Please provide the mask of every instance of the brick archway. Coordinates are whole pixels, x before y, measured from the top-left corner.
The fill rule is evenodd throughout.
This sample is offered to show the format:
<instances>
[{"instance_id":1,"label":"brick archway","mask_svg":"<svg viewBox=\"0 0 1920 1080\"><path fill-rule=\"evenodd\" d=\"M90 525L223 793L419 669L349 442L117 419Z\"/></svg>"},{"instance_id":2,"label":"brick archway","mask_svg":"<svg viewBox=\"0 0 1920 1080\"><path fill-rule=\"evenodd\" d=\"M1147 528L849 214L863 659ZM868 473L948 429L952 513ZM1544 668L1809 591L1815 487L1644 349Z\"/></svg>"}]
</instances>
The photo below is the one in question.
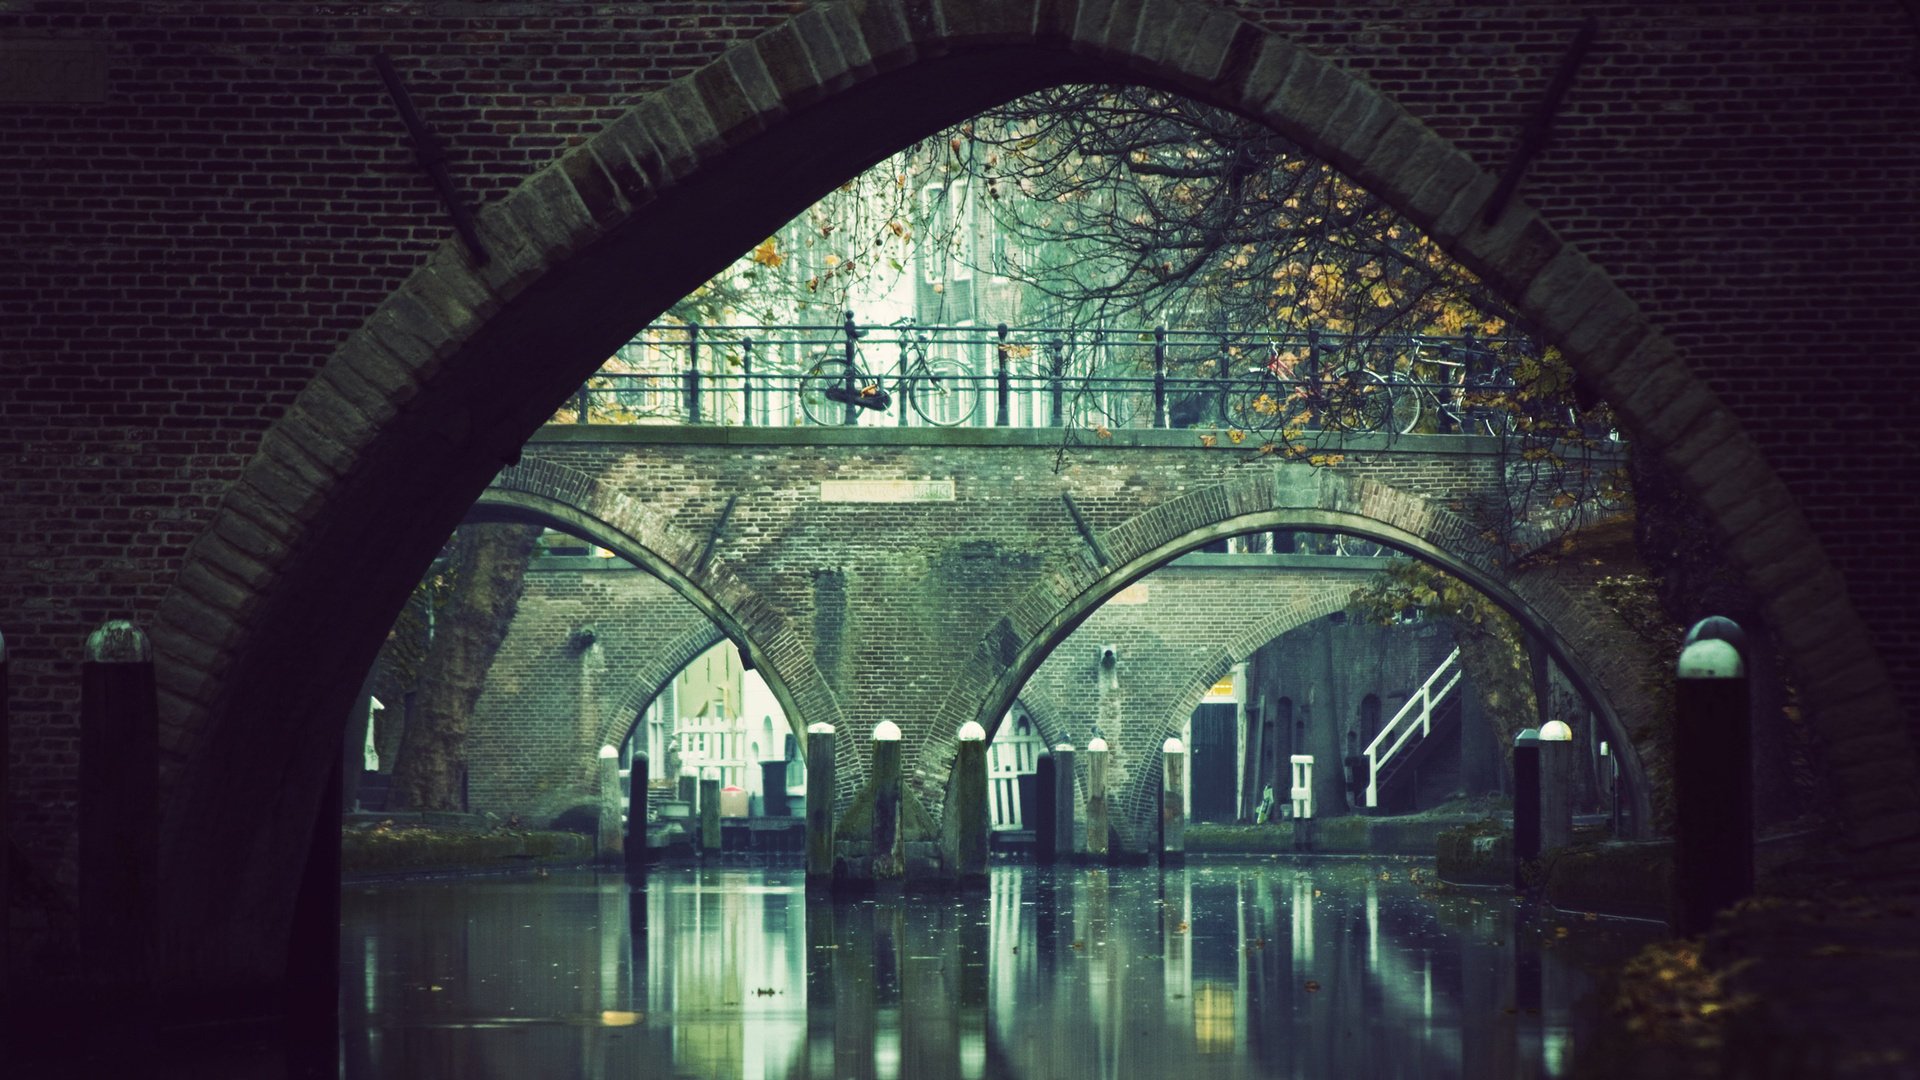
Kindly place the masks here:
<instances>
[{"instance_id":1,"label":"brick archway","mask_svg":"<svg viewBox=\"0 0 1920 1080\"><path fill-rule=\"evenodd\" d=\"M1364 183L1517 305L1614 405L1640 446L1665 458L1723 532L1736 565L1766 604L1826 750L1851 842L1860 849L1912 844L1919 821L1911 745L1883 663L1791 495L1722 405L1607 274L1517 202L1489 225L1482 219L1495 179L1372 85L1212 2L1147 0L1137 5L870 1L822 4L662 90L479 215L492 262L476 270L455 243L442 247L351 336L275 424L187 558L152 628L162 689L165 897L162 971L184 987L234 987L275 980L300 868L286 838L306 836L338 741L337 721L394 611L471 500L556 404L634 329L845 176L916 136L1017 94L1058 82L1127 79L1158 83L1259 118ZM254 869L237 881L223 870L238 860ZM901 99L924 103L911 117L891 106Z\"/></svg>"},{"instance_id":2,"label":"brick archway","mask_svg":"<svg viewBox=\"0 0 1920 1080\"><path fill-rule=\"evenodd\" d=\"M1438 567L1475 587L1540 639L1619 752L1636 823L1649 822L1651 808L1642 751L1622 721L1622 715L1644 715L1654 706L1630 659L1609 648L1613 619L1544 576L1511 576L1498 548L1467 520L1434 504L1365 477L1296 462L1248 471L1216 487L1193 491L1149 510L1101 534L1111 565L1062 566L1013 608L1029 615L1019 622L1004 618L993 634L975 644L971 660L947 696L947 710L933 725L936 732L953 731L967 718L991 727L1050 653L1092 612L1116 593L1176 557L1221 537L1266 530L1336 532L1373 539ZM921 775L944 777L950 769L953 742L936 737L925 744ZM1245 646L1242 657L1277 633L1253 641L1257 628L1223 650L1222 671L1233 649ZM1145 794L1132 790L1122 797L1135 802Z\"/></svg>"},{"instance_id":3,"label":"brick archway","mask_svg":"<svg viewBox=\"0 0 1920 1080\"><path fill-rule=\"evenodd\" d=\"M613 710L602 710L602 737L615 734L614 712L640 693L647 672L665 672L655 689L718 639L732 639L762 674L797 736L812 722L843 723L839 705L789 621L730 572L720 557L703 560L703 544L648 508L578 472L548 461L508 467L478 497L469 516L473 520L526 520L555 527L607 549L660 578L711 620L714 631L706 643L677 662L664 655L634 680Z\"/></svg>"}]
</instances>

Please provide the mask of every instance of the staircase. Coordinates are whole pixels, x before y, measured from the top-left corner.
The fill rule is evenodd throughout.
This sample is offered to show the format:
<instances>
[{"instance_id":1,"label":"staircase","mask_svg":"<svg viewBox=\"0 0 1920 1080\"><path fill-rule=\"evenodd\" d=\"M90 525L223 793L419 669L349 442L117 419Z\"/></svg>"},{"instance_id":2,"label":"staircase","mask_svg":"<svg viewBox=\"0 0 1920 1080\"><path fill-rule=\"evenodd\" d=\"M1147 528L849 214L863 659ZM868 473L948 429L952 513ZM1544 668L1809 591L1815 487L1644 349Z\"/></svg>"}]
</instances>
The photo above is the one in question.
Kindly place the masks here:
<instances>
[{"instance_id":1,"label":"staircase","mask_svg":"<svg viewBox=\"0 0 1920 1080\"><path fill-rule=\"evenodd\" d=\"M1369 780L1365 795L1365 806L1371 809L1381 806L1381 792L1385 781L1404 764L1431 735L1442 709L1460 682L1459 650L1455 647L1365 748ZM1457 715L1457 701L1449 715Z\"/></svg>"}]
</instances>

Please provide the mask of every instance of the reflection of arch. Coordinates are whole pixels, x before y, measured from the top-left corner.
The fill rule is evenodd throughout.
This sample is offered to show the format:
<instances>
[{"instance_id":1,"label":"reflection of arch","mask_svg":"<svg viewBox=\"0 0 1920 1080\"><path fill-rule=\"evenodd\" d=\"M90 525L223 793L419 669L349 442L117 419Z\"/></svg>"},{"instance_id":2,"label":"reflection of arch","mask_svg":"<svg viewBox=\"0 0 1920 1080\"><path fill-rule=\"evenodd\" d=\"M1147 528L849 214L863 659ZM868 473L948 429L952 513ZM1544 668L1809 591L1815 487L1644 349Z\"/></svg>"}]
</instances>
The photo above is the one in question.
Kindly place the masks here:
<instances>
[{"instance_id":1,"label":"reflection of arch","mask_svg":"<svg viewBox=\"0 0 1920 1080\"><path fill-rule=\"evenodd\" d=\"M1105 532L1100 539L1113 561L1103 574L1085 562L1063 565L1012 610L1051 613L1018 629L1005 618L974 650L975 661L947 699L946 709L958 712L975 701L979 717L998 717L1014 693L1074 628L1116 592L1175 557L1221 536L1266 529L1344 533L1383 543L1440 568L1475 587L1539 637L1614 743L1624 748L1619 762L1634 803L1632 821L1647 823L1651 805L1640 758L1612 698L1631 704L1629 714L1649 714L1655 704L1602 637L1607 618L1545 576L1509 577L1498 551L1463 518L1366 477L1290 463L1249 469L1229 482L1169 500ZM935 742L927 750L943 757L920 766L924 774L945 776L953 748ZM935 730L954 730L962 720L943 715ZM1080 590L1061 603L1060 582L1070 582ZM1245 646L1245 655L1271 637Z\"/></svg>"},{"instance_id":2,"label":"reflection of arch","mask_svg":"<svg viewBox=\"0 0 1920 1080\"><path fill-rule=\"evenodd\" d=\"M1828 744L1841 806L1860 842L1912 841L1913 746L1882 661L1791 495L1720 402L1610 278L1520 201L1485 219L1496 180L1371 84L1216 5L1152 0L1126 18L1061 18L1073 8L1004 3L930 6L898 0L821 4L641 99L629 113L479 214L479 233L494 257L478 268L449 240L352 335L272 426L187 557L153 624L164 746L165 970L193 971L196 981L260 983L276 974L300 868L292 855L238 881L221 872L237 851L283 850L312 824L348 704L392 617L442 541L500 462L631 332L860 166L949 121L1042 85L1131 78L1165 85L1257 118L1352 175L1512 301L1613 405L1639 447L1664 459L1728 538L1728 552L1762 599Z\"/></svg>"}]
</instances>

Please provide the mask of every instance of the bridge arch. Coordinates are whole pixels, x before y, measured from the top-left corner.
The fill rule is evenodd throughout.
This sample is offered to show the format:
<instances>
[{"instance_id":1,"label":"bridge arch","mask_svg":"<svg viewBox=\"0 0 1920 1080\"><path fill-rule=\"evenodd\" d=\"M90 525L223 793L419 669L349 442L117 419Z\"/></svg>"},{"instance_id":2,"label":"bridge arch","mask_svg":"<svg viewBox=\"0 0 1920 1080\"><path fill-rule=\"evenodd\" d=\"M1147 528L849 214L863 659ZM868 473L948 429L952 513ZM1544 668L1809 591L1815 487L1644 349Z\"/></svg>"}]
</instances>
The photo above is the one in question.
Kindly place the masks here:
<instances>
[{"instance_id":1,"label":"bridge arch","mask_svg":"<svg viewBox=\"0 0 1920 1080\"><path fill-rule=\"evenodd\" d=\"M505 468L474 502L468 521L525 521L558 529L612 551L664 581L710 620L713 628L705 643L669 668L673 657L662 655L631 682L622 702L643 692L643 677L664 667L666 680L721 637L732 640L762 674L796 734L803 738L808 723L842 723L836 698L816 668L789 621L728 570L720 556L704 557L702 543L651 509L577 471L544 460ZM602 734L626 736L610 710L602 710ZM678 643L686 646L703 636L696 632Z\"/></svg>"},{"instance_id":2,"label":"bridge arch","mask_svg":"<svg viewBox=\"0 0 1920 1080\"><path fill-rule=\"evenodd\" d=\"M974 707L977 719L990 730L1048 655L1111 596L1172 559L1228 535L1269 530L1345 533L1386 544L1468 582L1541 640L1619 753L1636 823L1649 822L1651 807L1642 755L1621 717L1651 708L1646 689L1605 646L1606 620L1594 607L1547 578L1510 575L1497 548L1463 517L1370 478L1295 462L1250 470L1217 487L1190 492L1144 512L1101 534L1111 562L1102 568L1088 560L1060 568L1014 608L1029 615L1019 624L1008 618L974 647L974 657L946 698L951 714L935 722L935 732L958 730L954 717ZM937 736L925 744L921 775L944 778L950 769L953 743ZM1130 808L1146 797L1137 787L1123 796ZM1145 755L1157 742L1142 742L1134 751ZM1144 784L1144 769L1128 783ZM1065 596L1060 583L1072 583Z\"/></svg>"},{"instance_id":3,"label":"bridge arch","mask_svg":"<svg viewBox=\"0 0 1920 1080\"><path fill-rule=\"evenodd\" d=\"M349 699L395 610L472 499L542 420L631 332L857 168L940 125L1046 84L1123 79L1163 85L1260 119L1365 184L1518 306L1614 406L1639 446L1667 461L1727 539L1731 556L1768 609L1820 731L1852 840L1861 847L1913 842L1917 815L1912 748L1884 664L1792 497L1724 406L1611 278L1520 202L1486 218L1496 180L1374 85L1214 2L1146 0L1137 5L867 0L821 4L642 99L628 114L479 213L479 234L493 257L479 268L450 240L352 333L264 437L205 532L192 543L152 628L163 704L163 854L174 886L163 901L164 969L212 985L274 977L300 873L299 859L275 853L271 838L303 834L313 820ZM241 882L222 872L241 851L266 860ZM329 635L308 631L313 613L324 613Z\"/></svg>"}]
</instances>

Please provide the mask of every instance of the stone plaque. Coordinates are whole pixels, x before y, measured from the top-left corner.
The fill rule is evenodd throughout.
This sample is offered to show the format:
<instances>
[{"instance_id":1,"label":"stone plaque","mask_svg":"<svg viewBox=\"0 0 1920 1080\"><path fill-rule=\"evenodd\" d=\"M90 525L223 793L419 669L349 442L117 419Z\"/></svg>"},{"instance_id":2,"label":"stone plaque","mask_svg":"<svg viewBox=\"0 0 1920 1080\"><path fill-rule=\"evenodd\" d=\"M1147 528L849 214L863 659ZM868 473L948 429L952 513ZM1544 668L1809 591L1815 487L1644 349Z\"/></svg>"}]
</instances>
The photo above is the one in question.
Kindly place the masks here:
<instances>
[{"instance_id":1,"label":"stone plaque","mask_svg":"<svg viewBox=\"0 0 1920 1080\"><path fill-rule=\"evenodd\" d=\"M1149 585L1147 581L1143 580L1129 585L1108 599L1105 603L1115 605L1146 605L1149 601Z\"/></svg>"},{"instance_id":2,"label":"stone plaque","mask_svg":"<svg viewBox=\"0 0 1920 1080\"><path fill-rule=\"evenodd\" d=\"M956 497L954 481L950 478L941 480L897 480L821 481L819 499L825 503L877 503L954 502Z\"/></svg>"},{"instance_id":3,"label":"stone plaque","mask_svg":"<svg viewBox=\"0 0 1920 1080\"><path fill-rule=\"evenodd\" d=\"M96 103L106 101L108 52L105 42L79 40L33 39L0 41L0 103Z\"/></svg>"}]
</instances>

